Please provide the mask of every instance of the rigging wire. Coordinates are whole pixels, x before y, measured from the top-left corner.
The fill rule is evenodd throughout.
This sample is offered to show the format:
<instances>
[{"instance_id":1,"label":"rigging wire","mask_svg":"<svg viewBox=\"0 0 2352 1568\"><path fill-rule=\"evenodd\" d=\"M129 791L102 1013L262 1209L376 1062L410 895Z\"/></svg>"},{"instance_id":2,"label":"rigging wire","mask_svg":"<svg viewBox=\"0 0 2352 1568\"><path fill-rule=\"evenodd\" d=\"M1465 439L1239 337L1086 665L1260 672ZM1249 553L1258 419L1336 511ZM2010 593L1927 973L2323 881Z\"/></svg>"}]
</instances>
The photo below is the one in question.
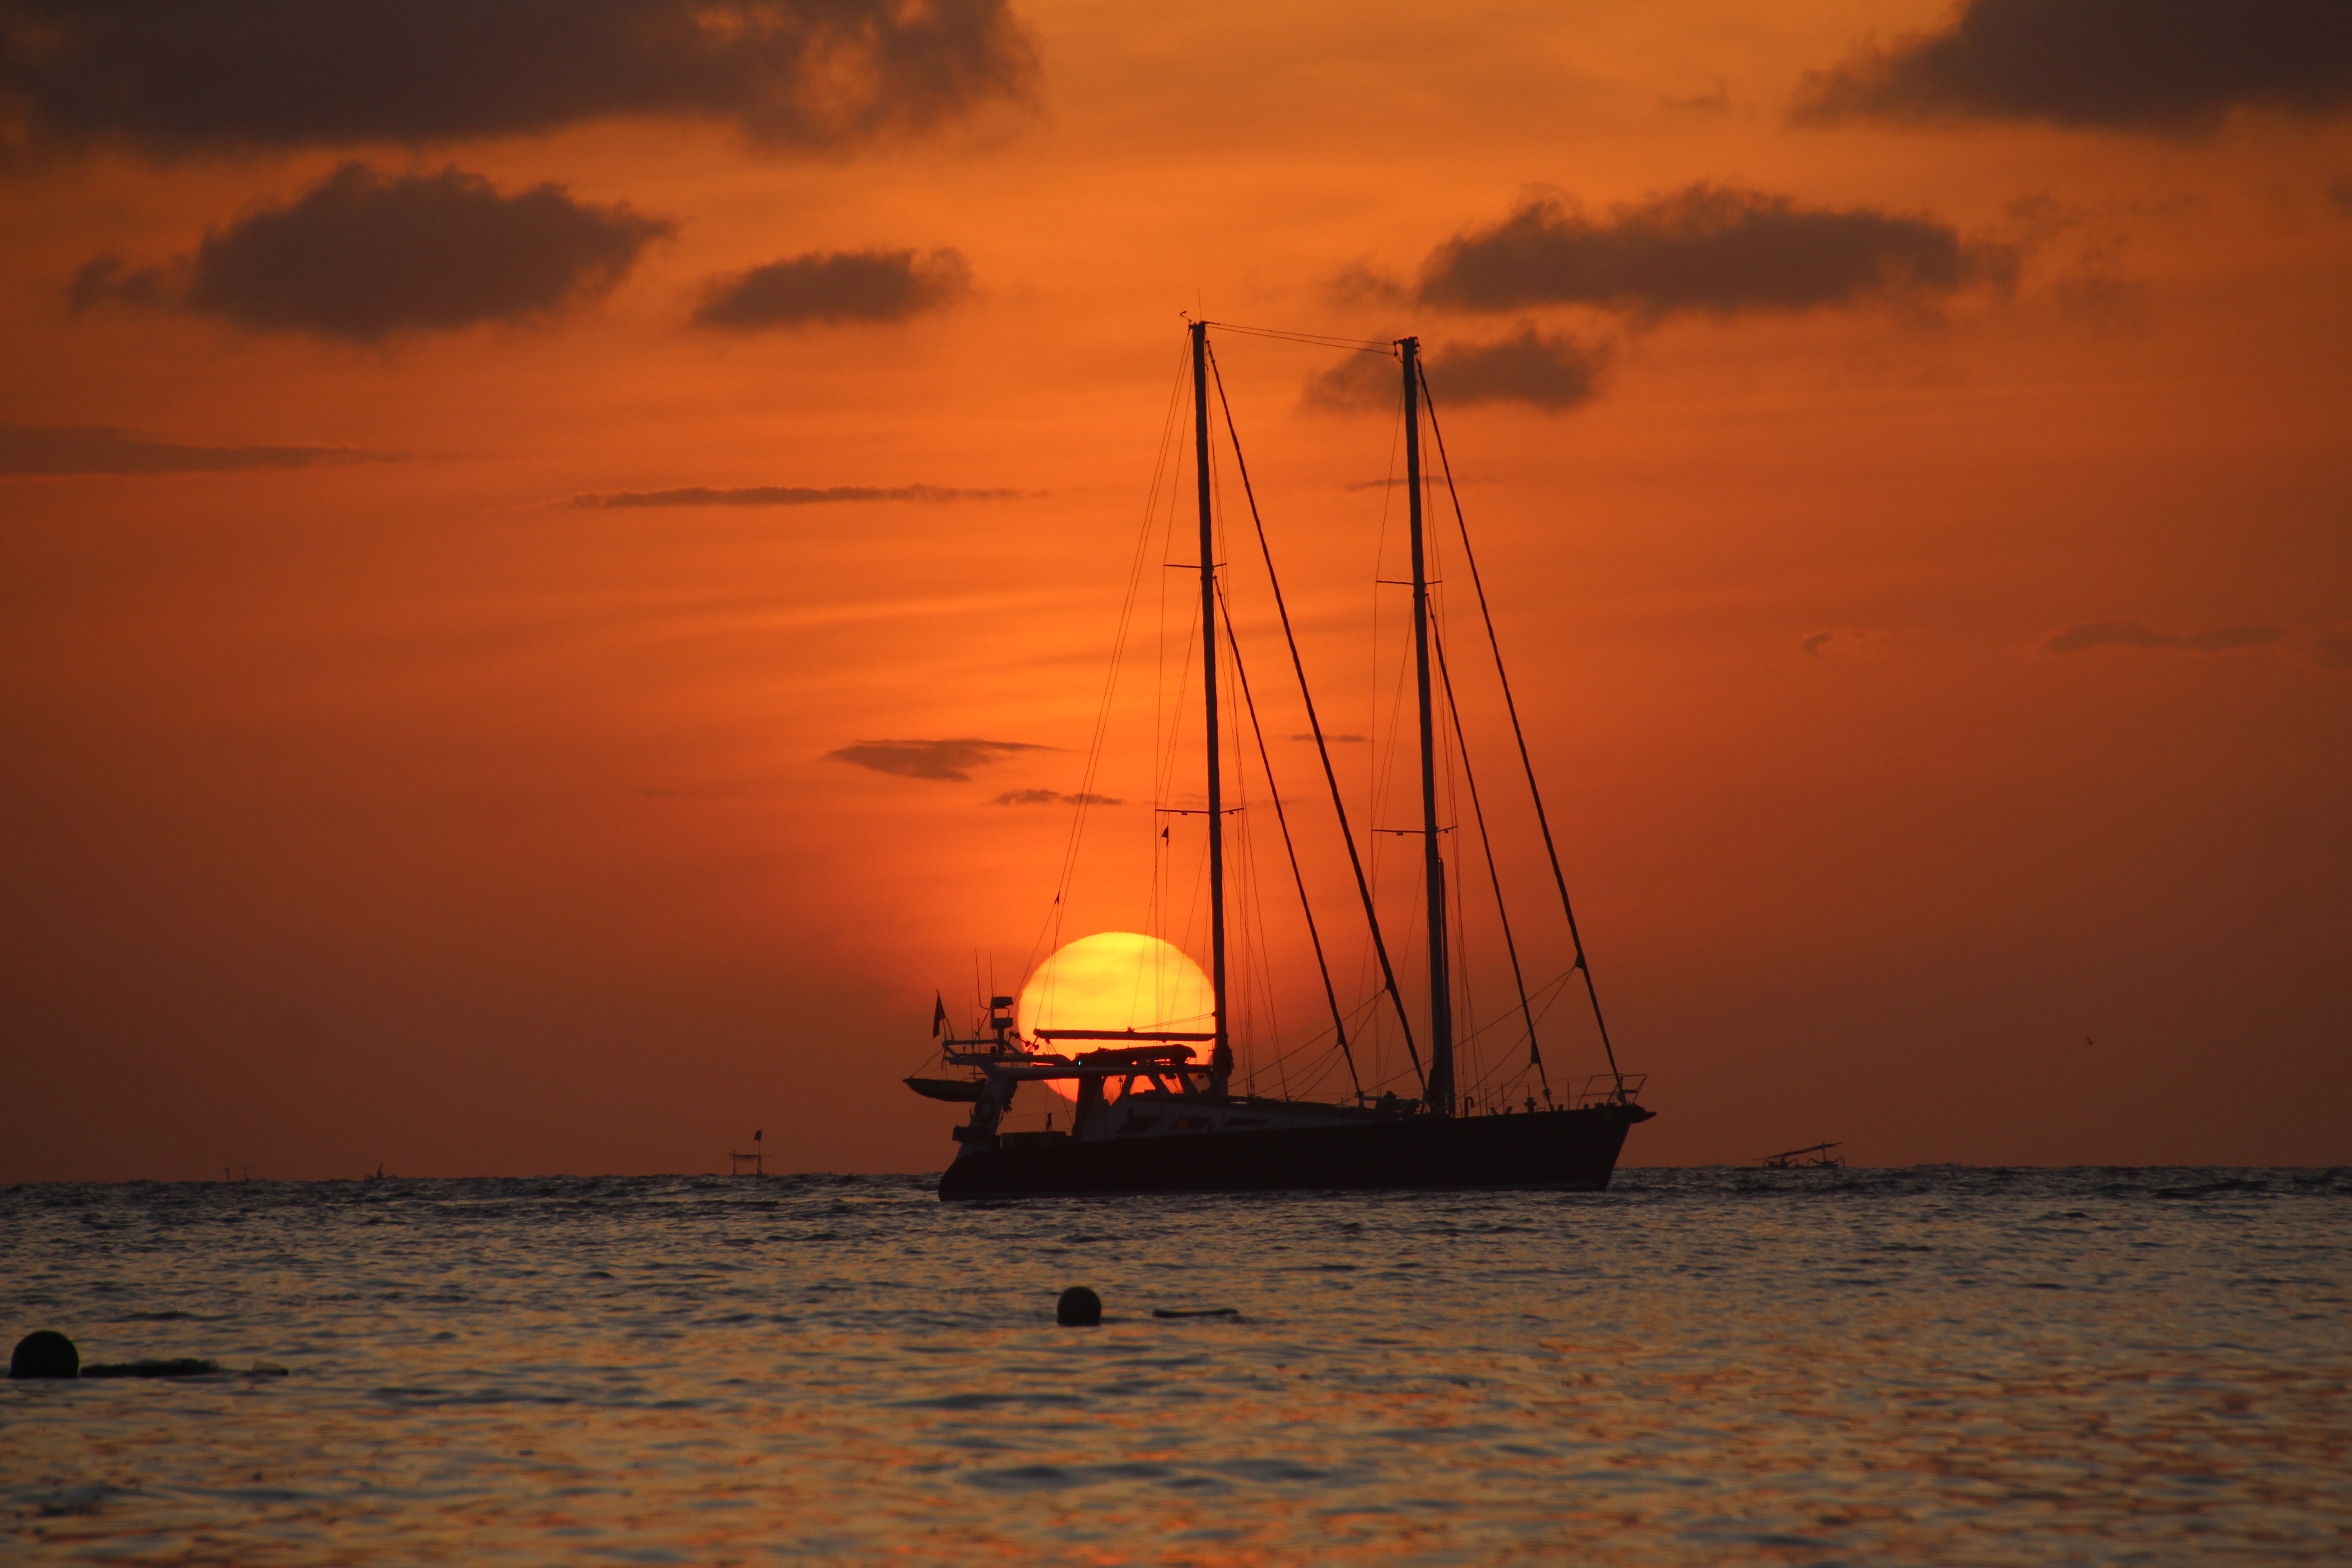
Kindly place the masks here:
<instances>
[{"instance_id":1,"label":"rigging wire","mask_svg":"<svg viewBox=\"0 0 2352 1568\"><path fill-rule=\"evenodd\" d=\"M1388 994L1391 999L1416 1078L1426 1093L1426 1079L1380 925L1368 880L1349 823L1340 789L1313 699L1213 349L1208 358L1257 538L1267 571L1278 616L1354 876Z\"/></svg>"},{"instance_id":2,"label":"rigging wire","mask_svg":"<svg viewBox=\"0 0 2352 1568\"><path fill-rule=\"evenodd\" d=\"M1383 578L1400 492L1406 487L1400 471L1405 442L1405 421L1401 401L1391 422L1391 441L1384 475L1380 525L1375 545L1372 581L1367 584L1367 621L1371 632L1368 647L1366 730L1369 753L1366 805L1370 837L1370 873L1376 897L1381 886L1388 849L1382 840L1397 835L1378 826L1399 794L1398 774L1407 751L1398 739L1405 732L1402 716L1414 646L1409 634L1397 640L1391 673L1382 663L1383 590L1401 580ZM1416 892L1422 889L1425 858L1412 859L1405 947L1412 949L1424 904ZM1380 698L1382 690L1391 694L1384 724Z\"/></svg>"},{"instance_id":3,"label":"rigging wire","mask_svg":"<svg viewBox=\"0 0 2352 1568\"><path fill-rule=\"evenodd\" d=\"M1075 878L1078 854L1102 752L1112 717L1115 692L1150 543L1160 476L1166 469L1181 408L1183 364L1181 359L1165 415L1155 470L1139 531L1129 579L1117 622L1110 661L1084 768L1061 872L1052 902L1023 971L1023 984L1034 972L1039 954L1050 934L1056 948Z\"/></svg>"},{"instance_id":4,"label":"rigging wire","mask_svg":"<svg viewBox=\"0 0 2352 1568\"><path fill-rule=\"evenodd\" d=\"M1529 995L1532 1000L1542 1000L1543 1006L1534 1009L1531 1016L1539 1024L1556 1002L1559 990L1579 973L1571 966L1538 985ZM1475 1034L1482 1036L1507 1024L1521 1011L1518 1007L1507 1008L1498 1016L1479 1026ZM1466 1041L1474 1037L1466 1035L1463 1038Z\"/></svg>"},{"instance_id":5,"label":"rigging wire","mask_svg":"<svg viewBox=\"0 0 2352 1568\"><path fill-rule=\"evenodd\" d=\"M1398 351L1393 341L1359 340L1283 330L1244 326L1225 322L1204 321L1203 324L1218 331L1378 354L1393 358Z\"/></svg>"},{"instance_id":6,"label":"rigging wire","mask_svg":"<svg viewBox=\"0 0 2352 1568\"><path fill-rule=\"evenodd\" d=\"M1221 584L1218 596L1236 678L1269 789L1269 795L1293 875L1332 1019L1338 1046L1346 1059L1350 1079L1359 1094L1362 1090L1316 921L1278 787L1271 770L1270 757L1233 626L1229 601Z\"/></svg>"},{"instance_id":7,"label":"rigging wire","mask_svg":"<svg viewBox=\"0 0 2352 1568\"><path fill-rule=\"evenodd\" d=\"M1574 968L1582 973L1590 1003L1619 1100L1624 1097L1623 1076L1616 1060L1539 790L1521 722L1500 652L1499 642L1473 550L1424 373L1422 376L1423 402L1427 407L1443 471L1465 552L1528 788L1574 949Z\"/></svg>"},{"instance_id":8,"label":"rigging wire","mask_svg":"<svg viewBox=\"0 0 2352 1568\"><path fill-rule=\"evenodd\" d=\"M1492 843L1467 747L1462 742L1461 721L1441 633L1433 623L1432 637L1461 763L1486 867L1521 1013L1526 1018L1530 1063L1538 1074L1548 1105L1552 1098L1537 1036L1534 1018L1501 885ZM1466 1046L1480 1031L1475 1029L1462 1043Z\"/></svg>"}]
</instances>

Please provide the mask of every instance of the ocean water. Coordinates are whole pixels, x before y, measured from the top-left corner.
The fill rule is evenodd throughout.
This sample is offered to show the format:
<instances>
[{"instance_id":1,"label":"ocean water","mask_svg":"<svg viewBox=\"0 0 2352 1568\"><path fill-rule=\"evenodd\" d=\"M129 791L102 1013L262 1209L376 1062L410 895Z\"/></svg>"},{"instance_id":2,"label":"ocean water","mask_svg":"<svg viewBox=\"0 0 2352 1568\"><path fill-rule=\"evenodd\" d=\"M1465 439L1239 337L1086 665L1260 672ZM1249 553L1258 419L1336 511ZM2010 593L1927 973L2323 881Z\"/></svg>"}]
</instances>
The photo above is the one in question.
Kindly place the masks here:
<instances>
[{"instance_id":1,"label":"ocean water","mask_svg":"<svg viewBox=\"0 0 2352 1568\"><path fill-rule=\"evenodd\" d=\"M0 1384L0 1557L29 1563L315 1564L733 1563L1887 1564L2264 1563L2352 1562L2352 1171L1930 1169L1832 1172L1625 1171L1609 1194L1289 1195L940 1205L921 1177L583 1179L18 1187L0 1193L0 1331L63 1329L92 1361L189 1355L283 1363L289 1376ZM1101 1328L1056 1328L1054 1297L1075 1282L1103 1295Z\"/></svg>"}]
</instances>

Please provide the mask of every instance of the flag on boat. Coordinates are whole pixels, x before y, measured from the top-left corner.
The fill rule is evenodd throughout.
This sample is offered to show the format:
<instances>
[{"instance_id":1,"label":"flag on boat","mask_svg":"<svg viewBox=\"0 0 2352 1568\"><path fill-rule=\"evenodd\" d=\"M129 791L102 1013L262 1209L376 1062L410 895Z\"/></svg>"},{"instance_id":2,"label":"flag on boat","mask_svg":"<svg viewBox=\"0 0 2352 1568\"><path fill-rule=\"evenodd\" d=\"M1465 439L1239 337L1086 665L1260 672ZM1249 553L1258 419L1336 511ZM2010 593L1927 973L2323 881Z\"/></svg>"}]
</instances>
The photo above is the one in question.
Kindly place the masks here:
<instances>
[{"instance_id":1,"label":"flag on boat","mask_svg":"<svg viewBox=\"0 0 2352 1568\"><path fill-rule=\"evenodd\" d=\"M943 996L935 992L935 1007L931 1028L931 1034L934 1038L940 1037L946 1026L948 1017L944 1005Z\"/></svg>"}]
</instances>

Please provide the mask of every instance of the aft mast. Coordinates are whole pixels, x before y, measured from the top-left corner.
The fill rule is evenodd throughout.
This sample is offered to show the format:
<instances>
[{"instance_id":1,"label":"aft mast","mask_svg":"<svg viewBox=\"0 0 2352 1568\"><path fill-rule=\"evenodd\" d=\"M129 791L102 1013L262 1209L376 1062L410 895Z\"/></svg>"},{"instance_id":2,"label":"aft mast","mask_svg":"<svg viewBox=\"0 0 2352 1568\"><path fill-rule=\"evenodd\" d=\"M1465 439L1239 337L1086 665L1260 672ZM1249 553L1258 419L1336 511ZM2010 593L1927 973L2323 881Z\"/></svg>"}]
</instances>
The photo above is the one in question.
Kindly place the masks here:
<instances>
[{"instance_id":1,"label":"aft mast","mask_svg":"<svg viewBox=\"0 0 2352 1568\"><path fill-rule=\"evenodd\" d=\"M1226 994L1227 963L1217 650L1218 647L1213 525L1209 439L1206 321L1190 323L1192 353L1202 649L1212 962L1214 1041L1210 1064L1210 1092L1220 1099L1227 1094L1233 1062Z\"/></svg>"},{"instance_id":2,"label":"aft mast","mask_svg":"<svg viewBox=\"0 0 2352 1568\"><path fill-rule=\"evenodd\" d=\"M1425 1090L1430 1110L1449 1116L1454 1109L1454 1036L1451 1004L1444 868L1440 845L1435 776L1436 751L1420 444L1419 339L1409 336L1397 341L1402 365L1421 779L1427 915L1431 1066Z\"/></svg>"}]
</instances>

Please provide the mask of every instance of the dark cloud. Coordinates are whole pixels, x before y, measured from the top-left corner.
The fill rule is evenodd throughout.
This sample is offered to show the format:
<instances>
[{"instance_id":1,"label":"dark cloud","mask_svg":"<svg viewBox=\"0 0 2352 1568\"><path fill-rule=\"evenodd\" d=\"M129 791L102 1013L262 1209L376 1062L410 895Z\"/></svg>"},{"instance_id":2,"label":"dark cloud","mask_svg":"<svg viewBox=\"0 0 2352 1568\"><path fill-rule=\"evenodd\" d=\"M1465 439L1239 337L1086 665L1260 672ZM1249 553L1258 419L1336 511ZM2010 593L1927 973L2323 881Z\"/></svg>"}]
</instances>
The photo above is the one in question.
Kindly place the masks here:
<instances>
[{"instance_id":1,"label":"dark cloud","mask_svg":"<svg viewBox=\"0 0 2352 1568\"><path fill-rule=\"evenodd\" d=\"M2103 647L2121 647L2158 650L2204 653L2227 652L2273 644L2285 637L2284 628L2262 626L2240 626L2186 635L2158 631L2135 619L2079 625L2053 635L2044 645L2046 651L2057 654L2074 653Z\"/></svg>"},{"instance_id":2,"label":"dark cloud","mask_svg":"<svg viewBox=\"0 0 2352 1568\"><path fill-rule=\"evenodd\" d=\"M890 740L865 741L824 753L826 757L887 773L929 780L970 782L970 769L994 763L1012 753L1059 750L1054 747L970 738L935 740Z\"/></svg>"},{"instance_id":3,"label":"dark cloud","mask_svg":"<svg viewBox=\"0 0 2352 1568\"><path fill-rule=\"evenodd\" d=\"M713 279L692 320L699 325L744 331L820 324L902 321L920 313L949 306L971 293L970 267L960 252L943 247L920 255L910 249L809 253Z\"/></svg>"},{"instance_id":4,"label":"dark cloud","mask_svg":"<svg viewBox=\"0 0 2352 1568\"><path fill-rule=\"evenodd\" d=\"M145 439L113 426L50 426L0 423L0 475L140 475L294 468L404 459L407 454L330 446L268 446L227 447L185 445Z\"/></svg>"},{"instance_id":5,"label":"dark cloud","mask_svg":"<svg viewBox=\"0 0 2352 1568\"><path fill-rule=\"evenodd\" d=\"M1611 353L1606 343L1585 344L1564 335L1542 335L1531 325L1523 325L1517 335L1489 343L1450 345L1431 358L1427 372L1432 395L1454 404L1518 402L1558 413L1598 396L1600 378Z\"/></svg>"},{"instance_id":6,"label":"dark cloud","mask_svg":"<svg viewBox=\"0 0 2352 1568\"><path fill-rule=\"evenodd\" d=\"M1416 294L1423 304L1469 310L1507 310L1547 304L1591 305L1653 320L1672 313L1791 312L1892 300L1922 300L1981 286L2006 287L2015 275L2016 257L2004 247L1969 241L1935 218L1869 208L1806 208L1790 197L1703 183L1612 208L1601 220L1558 198L1528 201L1498 224L1456 237L1435 248L1422 267Z\"/></svg>"},{"instance_id":7,"label":"dark cloud","mask_svg":"<svg viewBox=\"0 0 2352 1568\"><path fill-rule=\"evenodd\" d=\"M1828 122L1859 118L2031 120L2071 126L2172 132L2209 130L2237 107L2268 107L2303 114L2327 114L2352 106L2352 8L2340 0L1965 0L1944 29L1898 37L1890 47L1866 47L1834 68L1806 76L1793 112L1801 121Z\"/></svg>"},{"instance_id":8,"label":"dark cloud","mask_svg":"<svg viewBox=\"0 0 2352 1568\"><path fill-rule=\"evenodd\" d=\"M521 322L545 318L612 288L650 241L672 233L675 226L621 205L577 203L558 184L545 184L506 196L481 177L452 167L435 174L387 175L351 162L282 206L258 208L206 235L195 251L170 268L127 269L117 258L102 257L84 268L73 285L74 302L171 303L255 330L303 331L369 343L404 331L457 329L485 321Z\"/></svg>"},{"instance_id":9,"label":"dark cloud","mask_svg":"<svg viewBox=\"0 0 2352 1568\"><path fill-rule=\"evenodd\" d=\"M849 486L818 487L776 486L720 488L696 486L656 490L579 492L563 504L578 509L616 509L696 506L765 507L908 500L937 503L1023 498L1035 493L1018 489L961 489L917 484L893 487Z\"/></svg>"},{"instance_id":10,"label":"dark cloud","mask_svg":"<svg viewBox=\"0 0 2352 1568\"><path fill-rule=\"evenodd\" d=\"M164 0L0 0L0 123L15 122L36 145L71 147L115 140L163 155L383 142L415 143L531 132L619 115L723 121L770 145L827 149L947 122L991 101L1023 99L1034 77L1034 51L1004 0L476 0L448 5L392 0L245 0L204 5Z\"/></svg>"},{"instance_id":11,"label":"dark cloud","mask_svg":"<svg viewBox=\"0 0 2352 1568\"><path fill-rule=\"evenodd\" d=\"M1517 335L1489 343L1448 344L1433 351L1423 362L1433 398L1450 405L1513 401L1559 413L1598 396L1601 374L1609 358L1608 344L1585 344L1565 335L1543 336L1531 325L1523 325ZM1307 407L1336 411L1391 408L1398 405L1402 391L1394 361L1360 353L1309 377L1302 397Z\"/></svg>"},{"instance_id":12,"label":"dark cloud","mask_svg":"<svg viewBox=\"0 0 2352 1568\"><path fill-rule=\"evenodd\" d=\"M1025 789L1008 792L994 798L992 804L1003 806L1059 805L1118 806L1126 804L1124 800L1094 794L1066 794L1047 789Z\"/></svg>"}]
</instances>

